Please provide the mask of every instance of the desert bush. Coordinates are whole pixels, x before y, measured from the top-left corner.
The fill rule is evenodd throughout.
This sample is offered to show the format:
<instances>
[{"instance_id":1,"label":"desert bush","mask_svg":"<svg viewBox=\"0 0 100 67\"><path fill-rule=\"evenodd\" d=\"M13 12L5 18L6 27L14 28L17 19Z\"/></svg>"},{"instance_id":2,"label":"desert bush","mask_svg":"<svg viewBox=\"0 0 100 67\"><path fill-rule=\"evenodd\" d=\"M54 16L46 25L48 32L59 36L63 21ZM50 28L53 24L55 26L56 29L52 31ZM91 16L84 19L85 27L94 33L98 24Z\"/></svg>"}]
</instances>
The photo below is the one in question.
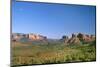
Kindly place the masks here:
<instances>
[{"instance_id":1,"label":"desert bush","mask_svg":"<svg viewBox=\"0 0 100 67\"><path fill-rule=\"evenodd\" d=\"M52 44L49 43L49 45L46 44L42 45L38 45L40 44L36 45L36 44L34 45L29 44L25 46L16 46L12 48L12 59L11 61L13 66L18 65L23 65L38 64L42 64L57 63L61 63L70 62L74 62L81 61L79 62L84 61L95 61L96 59L96 48L93 46L88 45L90 44L76 45L71 46L73 45L64 45L60 43ZM16 45L18 44L20 43L16 43Z\"/></svg>"}]
</instances>

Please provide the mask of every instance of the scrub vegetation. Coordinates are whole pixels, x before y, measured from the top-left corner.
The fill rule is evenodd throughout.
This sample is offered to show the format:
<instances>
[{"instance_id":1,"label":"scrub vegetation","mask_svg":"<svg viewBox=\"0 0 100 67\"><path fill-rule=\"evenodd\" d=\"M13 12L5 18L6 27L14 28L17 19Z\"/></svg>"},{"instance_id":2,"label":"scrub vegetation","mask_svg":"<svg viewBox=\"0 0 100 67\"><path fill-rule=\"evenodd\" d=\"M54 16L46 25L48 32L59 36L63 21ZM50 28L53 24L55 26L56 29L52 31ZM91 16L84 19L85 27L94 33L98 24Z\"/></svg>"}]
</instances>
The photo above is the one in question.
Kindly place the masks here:
<instances>
[{"instance_id":1,"label":"scrub vegetation","mask_svg":"<svg viewBox=\"0 0 100 67\"><path fill-rule=\"evenodd\" d=\"M28 65L44 64L60 63L73 62L82 62L95 61L96 59L96 44L94 40L92 43L84 44L77 45L73 44L68 45L63 43L51 43L41 44L43 45L39 44L24 43L18 42L12 42L12 52L11 65L13 66Z\"/></svg>"}]
</instances>

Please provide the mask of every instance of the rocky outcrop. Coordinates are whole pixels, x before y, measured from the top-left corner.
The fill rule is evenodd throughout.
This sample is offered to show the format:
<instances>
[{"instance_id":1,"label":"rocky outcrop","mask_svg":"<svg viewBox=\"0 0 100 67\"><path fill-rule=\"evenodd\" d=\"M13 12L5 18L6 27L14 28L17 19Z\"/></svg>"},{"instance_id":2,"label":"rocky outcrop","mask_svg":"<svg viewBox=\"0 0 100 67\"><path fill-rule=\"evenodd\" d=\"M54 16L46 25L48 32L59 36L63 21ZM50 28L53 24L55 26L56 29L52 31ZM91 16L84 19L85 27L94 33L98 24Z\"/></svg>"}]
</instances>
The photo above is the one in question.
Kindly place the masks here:
<instances>
[{"instance_id":1,"label":"rocky outcrop","mask_svg":"<svg viewBox=\"0 0 100 67\"><path fill-rule=\"evenodd\" d=\"M92 40L93 42L96 38L95 35L91 35L91 37L90 37Z\"/></svg>"},{"instance_id":2,"label":"rocky outcrop","mask_svg":"<svg viewBox=\"0 0 100 67\"><path fill-rule=\"evenodd\" d=\"M28 38L32 40L42 40L46 39L46 37L41 35L32 34L28 34Z\"/></svg>"},{"instance_id":3,"label":"rocky outcrop","mask_svg":"<svg viewBox=\"0 0 100 67\"><path fill-rule=\"evenodd\" d=\"M64 35L61 40L65 43L67 43L69 39L68 36L66 36Z\"/></svg>"},{"instance_id":4,"label":"rocky outcrop","mask_svg":"<svg viewBox=\"0 0 100 67\"><path fill-rule=\"evenodd\" d=\"M13 33L12 36L12 41L19 41L20 39L25 37L24 34L17 33Z\"/></svg>"},{"instance_id":5,"label":"rocky outcrop","mask_svg":"<svg viewBox=\"0 0 100 67\"><path fill-rule=\"evenodd\" d=\"M77 34L72 34L71 38L66 37L62 37L62 40L65 42L63 43L70 44L76 44L89 43L95 40L95 35L90 35L79 33Z\"/></svg>"},{"instance_id":6,"label":"rocky outcrop","mask_svg":"<svg viewBox=\"0 0 100 67\"><path fill-rule=\"evenodd\" d=\"M17 33L13 33L12 36L12 41L20 41L22 39L27 39L31 41L40 40L45 40L48 39L44 36L35 34L30 33L32 34L27 34Z\"/></svg>"},{"instance_id":7,"label":"rocky outcrop","mask_svg":"<svg viewBox=\"0 0 100 67\"><path fill-rule=\"evenodd\" d=\"M79 44L91 43L91 42L95 41L96 38L95 35L90 35L79 33L77 34L72 34L72 36L70 38L67 36L66 35L62 36L62 38L61 39L56 41L57 42L63 43L67 45L74 44L78 45ZM12 36L12 41L16 41L27 42L39 42L48 43L49 39L46 38L48 37L40 35L31 33L29 34L15 33L13 33Z\"/></svg>"},{"instance_id":8,"label":"rocky outcrop","mask_svg":"<svg viewBox=\"0 0 100 67\"><path fill-rule=\"evenodd\" d=\"M80 39L79 40L85 43L91 42L91 41L95 40L95 35L89 35L80 33L76 36Z\"/></svg>"},{"instance_id":9,"label":"rocky outcrop","mask_svg":"<svg viewBox=\"0 0 100 67\"><path fill-rule=\"evenodd\" d=\"M72 37L69 39L68 43L71 44L80 44L81 43L79 39L78 37L77 39L77 35L73 34L72 33Z\"/></svg>"}]
</instances>

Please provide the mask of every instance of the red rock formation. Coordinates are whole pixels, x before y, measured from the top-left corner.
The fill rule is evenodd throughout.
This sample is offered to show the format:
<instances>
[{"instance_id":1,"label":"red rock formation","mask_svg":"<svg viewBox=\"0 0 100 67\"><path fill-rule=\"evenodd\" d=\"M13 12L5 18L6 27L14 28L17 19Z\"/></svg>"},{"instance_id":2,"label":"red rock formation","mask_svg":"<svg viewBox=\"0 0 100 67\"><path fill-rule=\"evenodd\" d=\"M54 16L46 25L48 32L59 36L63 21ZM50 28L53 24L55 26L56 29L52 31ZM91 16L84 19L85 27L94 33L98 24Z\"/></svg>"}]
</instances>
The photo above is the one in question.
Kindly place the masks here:
<instances>
[{"instance_id":1,"label":"red rock formation","mask_svg":"<svg viewBox=\"0 0 100 67\"><path fill-rule=\"evenodd\" d=\"M95 40L95 36L91 35L83 34L79 33L77 36L80 40L86 42L90 42L94 40Z\"/></svg>"},{"instance_id":2,"label":"red rock formation","mask_svg":"<svg viewBox=\"0 0 100 67\"><path fill-rule=\"evenodd\" d=\"M62 36L62 39L64 43L67 43L69 39L68 36L64 36L66 35Z\"/></svg>"},{"instance_id":3,"label":"red rock formation","mask_svg":"<svg viewBox=\"0 0 100 67\"><path fill-rule=\"evenodd\" d=\"M41 35L31 34L29 34L29 39L34 40L42 40L47 38Z\"/></svg>"},{"instance_id":4,"label":"red rock formation","mask_svg":"<svg viewBox=\"0 0 100 67\"><path fill-rule=\"evenodd\" d=\"M73 34L72 33L72 37L69 39L68 43L71 44L78 44L76 45L80 44L80 41L78 37L77 39L77 35Z\"/></svg>"},{"instance_id":5,"label":"red rock formation","mask_svg":"<svg viewBox=\"0 0 100 67\"><path fill-rule=\"evenodd\" d=\"M41 35L33 34L23 34L19 33L16 33L12 34L12 41L17 41L23 38L26 38L32 41L37 40L46 40L46 37Z\"/></svg>"},{"instance_id":6,"label":"red rock formation","mask_svg":"<svg viewBox=\"0 0 100 67\"><path fill-rule=\"evenodd\" d=\"M69 44L76 44L89 43L95 40L95 35L90 35L79 33L76 35L77 34L72 34L72 37L70 38L64 36L61 40L63 40L64 43Z\"/></svg>"}]
</instances>

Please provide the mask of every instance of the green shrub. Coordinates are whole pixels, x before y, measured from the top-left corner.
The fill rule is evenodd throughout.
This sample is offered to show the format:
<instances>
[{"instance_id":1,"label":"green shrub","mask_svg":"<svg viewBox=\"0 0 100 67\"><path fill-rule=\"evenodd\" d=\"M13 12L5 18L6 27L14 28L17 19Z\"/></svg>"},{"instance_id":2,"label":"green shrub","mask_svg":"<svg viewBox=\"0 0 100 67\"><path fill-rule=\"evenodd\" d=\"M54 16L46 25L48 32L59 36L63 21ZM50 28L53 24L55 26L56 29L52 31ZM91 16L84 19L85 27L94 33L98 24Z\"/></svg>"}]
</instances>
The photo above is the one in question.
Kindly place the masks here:
<instances>
[{"instance_id":1,"label":"green shrub","mask_svg":"<svg viewBox=\"0 0 100 67\"><path fill-rule=\"evenodd\" d=\"M27 44L26 46L16 46L12 48L12 58L11 63L13 66L18 65L23 65L38 64L42 64L55 63L59 63L72 62L81 61L79 62L84 61L95 61L96 59L96 50L95 46L91 46L91 44L74 45L64 45L60 43L52 44L49 43L49 45L46 44L42 45L37 44L39 45L35 45ZM18 43L16 43L16 45L20 44Z\"/></svg>"}]
</instances>

